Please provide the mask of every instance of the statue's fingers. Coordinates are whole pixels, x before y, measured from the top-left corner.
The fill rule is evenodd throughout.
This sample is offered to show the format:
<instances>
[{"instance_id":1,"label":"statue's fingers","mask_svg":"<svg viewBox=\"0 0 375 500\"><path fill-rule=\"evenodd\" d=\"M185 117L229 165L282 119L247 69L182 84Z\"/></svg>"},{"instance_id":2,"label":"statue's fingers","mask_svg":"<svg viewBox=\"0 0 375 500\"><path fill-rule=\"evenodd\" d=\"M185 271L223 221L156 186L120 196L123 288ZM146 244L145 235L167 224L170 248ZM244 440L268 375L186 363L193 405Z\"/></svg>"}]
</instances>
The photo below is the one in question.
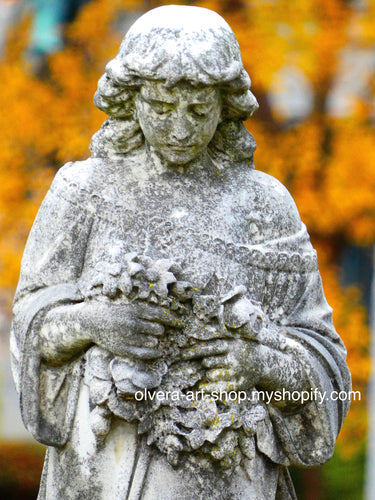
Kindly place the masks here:
<instances>
[{"instance_id":1,"label":"statue's fingers","mask_svg":"<svg viewBox=\"0 0 375 500\"><path fill-rule=\"evenodd\" d=\"M165 308L145 304L137 307L137 313L138 317L145 320L154 321L158 321L163 324L168 326L177 327L183 327L183 322L177 315L173 314L170 310Z\"/></svg>"},{"instance_id":2,"label":"statue's fingers","mask_svg":"<svg viewBox=\"0 0 375 500\"><path fill-rule=\"evenodd\" d=\"M234 375L234 373L232 369L220 368L221 369L216 369L208 371L206 374L207 379L211 382L229 381L233 379Z\"/></svg>"},{"instance_id":3,"label":"statue's fingers","mask_svg":"<svg viewBox=\"0 0 375 500\"><path fill-rule=\"evenodd\" d=\"M134 325L135 327L135 332L151 335L158 337L162 336L164 333L164 326L158 323L152 322L151 321L137 320Z\"/></svg>"},{"instance_id":4,"label":"statue's fingers","mask_svg":"<svg viewBox=\"0 0 375 500\"><path fill-rule=\"evenodd\" d=\"M135 358L142 359L155 359L161 357L162 353L157 349L150 348L144 347L133 346L127 345L129 346L124 346L122 349L121 355L128 355Z\"/></svg>"},{"instance_id":5,"label":"statue's fingers","mask_svg":"<svg viewBox=\"0 0 375 500\"><path fill-rule=\"evenodd\" d=\"M138 334L132 334L131 336L127 336L125 341L127 345L135 346L140 347L146 347L153 348L158 346L158 342L157 338L147 335L140 333L136 333Z\"/></svg>"},{"instance_id":6,"label":"statue's fingers","mask_svg":"<svg viewBox=\"0 0 375 500\"><path fill-rule=\"evenodd\" d=\"M190 348L182 350L182 359L186 360L191 359L213 356L227 353L228 345L226 341L219 340L221 341L216 341L199 344L197 344Z\"/></svg>"}]
</instances>

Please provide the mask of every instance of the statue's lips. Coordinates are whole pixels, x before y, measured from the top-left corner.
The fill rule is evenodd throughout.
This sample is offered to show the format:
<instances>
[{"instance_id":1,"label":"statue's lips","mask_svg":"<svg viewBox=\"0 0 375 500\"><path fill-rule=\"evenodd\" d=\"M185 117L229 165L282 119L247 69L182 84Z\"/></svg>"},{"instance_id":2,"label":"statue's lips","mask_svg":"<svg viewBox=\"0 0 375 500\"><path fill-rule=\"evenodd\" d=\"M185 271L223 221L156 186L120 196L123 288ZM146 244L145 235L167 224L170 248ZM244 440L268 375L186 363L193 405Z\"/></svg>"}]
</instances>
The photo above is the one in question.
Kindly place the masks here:
<instances>
[{"instance_id":1,"label":"statue's lips","mask_svg":"<svg viewBox=\"0 0 375 500\"><path fill-rule=\"evenodd\" d=\"M177 153L184 153L190 150L193 146L194 145L179 145L169 144L167 145L168 149L169 149Z\"/></svg>"}]
</instances>

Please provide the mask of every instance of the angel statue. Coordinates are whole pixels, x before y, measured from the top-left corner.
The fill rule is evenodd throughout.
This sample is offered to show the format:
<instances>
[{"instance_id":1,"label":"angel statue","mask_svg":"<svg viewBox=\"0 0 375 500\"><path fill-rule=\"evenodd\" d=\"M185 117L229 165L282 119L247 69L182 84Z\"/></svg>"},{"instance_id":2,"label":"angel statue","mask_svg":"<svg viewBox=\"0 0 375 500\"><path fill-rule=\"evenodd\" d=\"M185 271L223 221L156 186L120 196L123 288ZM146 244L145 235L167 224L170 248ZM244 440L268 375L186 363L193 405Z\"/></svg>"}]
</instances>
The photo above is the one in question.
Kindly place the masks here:
<instances>
[{"instance_id":1,"label":"angel statue","mask_svg":"<svg viewBox=\"0 0 375 500\"><path fill-rule=\"evenodd\" d=\"M276 179L254 169L253 156L256 145L243 123L258 108L235 36L228 24L214 11L192 6L164 6L150 11L138 19L126 35L116 57L108 63L95 95L94 104L109 116L92 139L90 159L69 163L59 170L37 216L26 246L15 300L11 345L13 367L24 423L35 439L48 446L38 500L135 500L187 500L296 499L287 466L315 466L329 460L349 403L331 395L350 391L350 375L345 362L346 351L332 324L331 309L325 301L315 252L290 194Z\"/></svg>"}]
</instances>

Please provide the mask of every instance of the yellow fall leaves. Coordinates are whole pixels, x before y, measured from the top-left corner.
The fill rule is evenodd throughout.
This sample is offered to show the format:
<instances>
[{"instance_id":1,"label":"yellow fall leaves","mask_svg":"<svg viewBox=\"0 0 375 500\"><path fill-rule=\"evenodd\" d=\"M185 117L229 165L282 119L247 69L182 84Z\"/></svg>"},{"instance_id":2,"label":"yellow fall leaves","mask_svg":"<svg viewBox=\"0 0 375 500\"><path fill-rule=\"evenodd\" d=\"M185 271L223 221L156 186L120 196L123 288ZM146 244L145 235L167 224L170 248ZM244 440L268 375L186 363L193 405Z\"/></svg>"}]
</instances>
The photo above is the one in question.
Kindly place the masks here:
<instances>
[{"instance_id":1,"label":"yellow fall leaves","mask_svg":"<svg viewBox=\"0 0 375 500\"><path fill-rule=\"evenodd\" d=\"M368 335L365 312L356 289L342 290L338 284L337 273L338 244L373 245L375 238L375 163L374 102L374 80L369 83L366 100L359 98L353 114L339 118L331 116L328 111L327 97L338 71L342 51L348 44L354 47L373 47L375 43L375 0L368 0L362 11L352 3L339 0L302 0L295 2L284 0L207 0L193 3L215 10L224 16L235 32L241 47L244 63L252 79L254 93L260 100L261 107L258 114L246 124L258 143L255 159L257 168L273 175L286 185L292 194L317 248L327 299L333 307L336 326L348 349L348 360L353 376L354 387L364 392L369 372ZM86 157L91 136L106 117L91 104L97 81L104 70L105 64L117 51L121 36L114 28L114 24L125 9L139 11L162 4L187 2L140 2L129 0L95 0L85 6L77 19L67 30L68 44L65 50L49 58L49 76L43 80L36 79L22 62L22 52L27 40L27 19L12 34L7 58L0 63L0 286L7 289L15 287L23 247L34 216L57 168L67 161ZM297 67L308 80L314 99L314 112L296 123L285 124L269 106L266 95L278 71L286 67ZM365 438L365 405L354 403L342 437L347 449Z\"/></svg>"}]
</instances>

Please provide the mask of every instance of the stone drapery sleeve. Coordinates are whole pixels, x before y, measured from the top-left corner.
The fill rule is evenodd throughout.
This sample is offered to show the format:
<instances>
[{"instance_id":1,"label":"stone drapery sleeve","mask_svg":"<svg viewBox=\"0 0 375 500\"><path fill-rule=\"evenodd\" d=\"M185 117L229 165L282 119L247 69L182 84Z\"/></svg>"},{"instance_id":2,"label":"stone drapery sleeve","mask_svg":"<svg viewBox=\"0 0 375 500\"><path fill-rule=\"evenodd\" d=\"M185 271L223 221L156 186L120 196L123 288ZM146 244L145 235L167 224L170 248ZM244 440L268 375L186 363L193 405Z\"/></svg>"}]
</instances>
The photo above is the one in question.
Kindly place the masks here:
<instances>
[{"instance_id":1,"label":"stone drapery sleeve","mask_svg":"<svg viewBox=\"0 0 375 500\"><path fill-rule=\"evenodd\" d=\"M282 411L272 404L268 405L270 420L262 422L258 427L257 436L257 444L259 449L275 462L287 465L314 466L325 462L331 458L336 438L349 408L350 402L346 397L351 389L351 377L346 362L346 351L345 346L336 332L332 320L332 311L325 298L320 275L317 267L304 274L304 286L294 306L280 314L274 312L272 320L278 330L285 338L285 352L291 353L304 369L311 391L319 391L319 395L303 405L298 411ZM286 252L291 248L299 248L307 252L314 252L304 226L299 234L267 245L267 249ZM337 397L338 393L342 394L342 401Z\"/></svg>"},{"instance_id":2,"label":"stone drapery sleeve","mask_svg":"<svg viewBox=\"0 0 375 500\"><path fill-rule=\"evenodd\" d=\"M55 307L65 304L72 304L83 300L77 285L84 261L85 251L91 225L91 217L88 203L82 204L82 192L67 189L63 179L64 166L58 173L39 211L28 239L21 266L21 274L14 303L14 316L11 337L11 354L13 374L20 397L22 417L27 428L37 440L48 445L62 446L68 439L74 415L82 369L80 357L60 366L50 366L42 361L39 350L39 332L46 314Z\"/></svg>"}]
</instances>

